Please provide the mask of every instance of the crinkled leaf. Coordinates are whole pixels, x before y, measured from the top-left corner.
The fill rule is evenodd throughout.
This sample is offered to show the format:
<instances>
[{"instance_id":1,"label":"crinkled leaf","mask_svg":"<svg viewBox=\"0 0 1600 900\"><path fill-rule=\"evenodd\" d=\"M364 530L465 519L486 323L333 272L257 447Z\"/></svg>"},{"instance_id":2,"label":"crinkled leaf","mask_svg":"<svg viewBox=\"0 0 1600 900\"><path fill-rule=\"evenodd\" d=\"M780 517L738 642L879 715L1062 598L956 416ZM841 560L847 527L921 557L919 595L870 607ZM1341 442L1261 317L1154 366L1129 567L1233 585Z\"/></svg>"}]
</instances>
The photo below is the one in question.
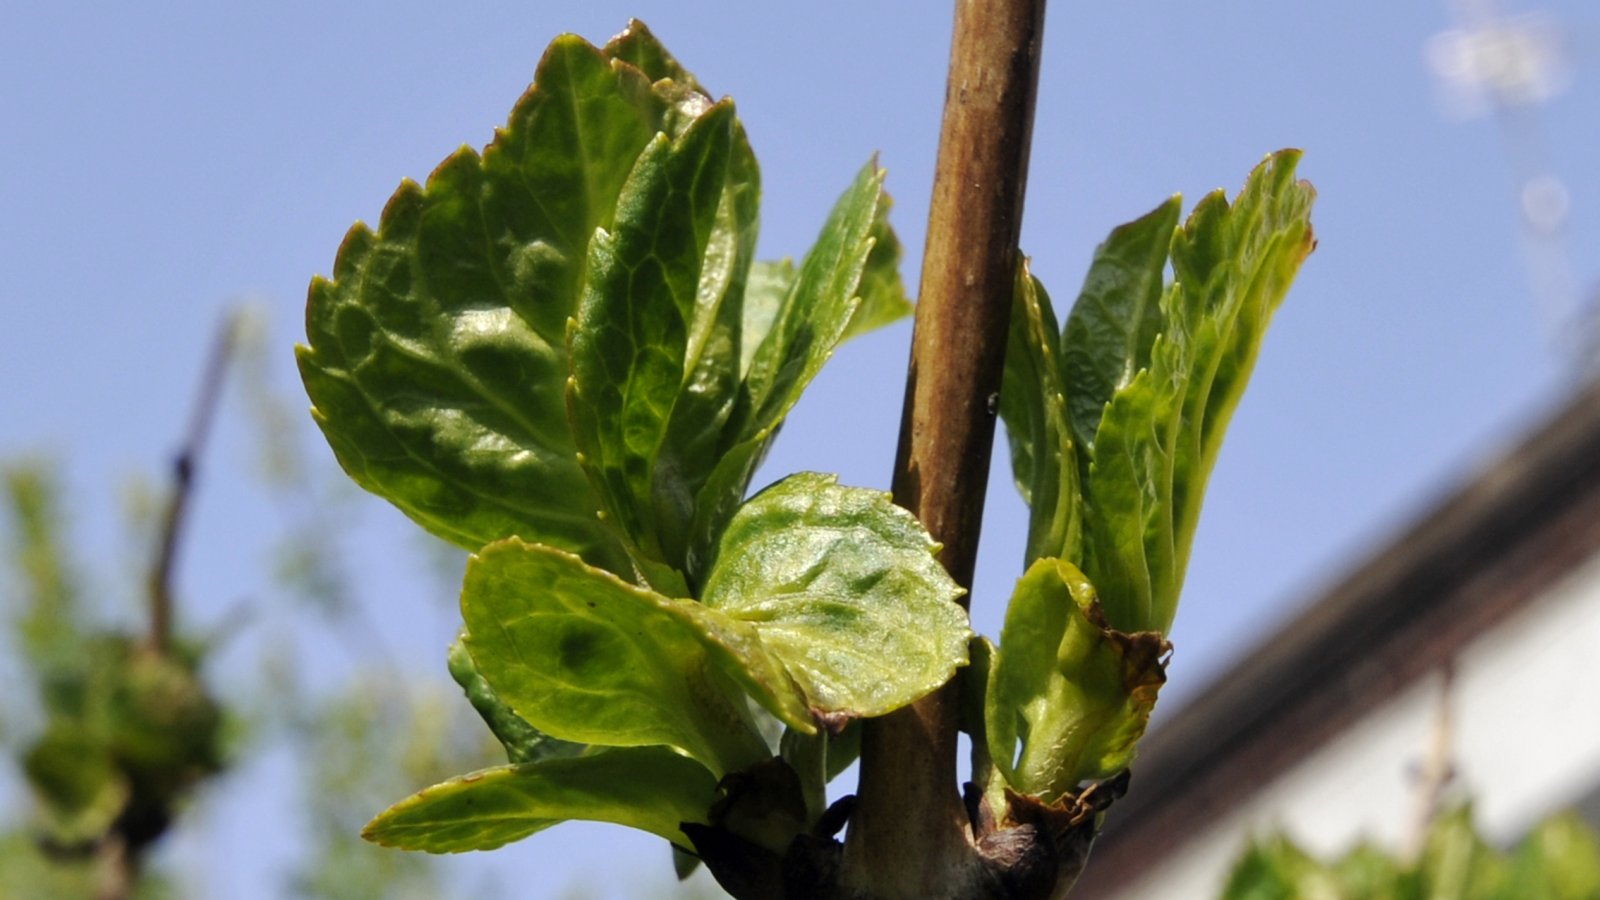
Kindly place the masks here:
<instances>
[{"instance_id":1,"label":"crinkled leaf","mask_svg":"<svg viewBox=\"0 0 1600 900\"><path fill-rule=\"evenodd\" d=\"M1152 345L1165 324L1159 307L1169 249L1178 220L1182 200L1175 195L1143 217L1115 228L1096 249L1086 279L1062 331L1060 372L1067 400L1072 432L1079 446L1092 447L1105 407L1117 390L1127 385L1139 370L1149 367Z\"/></svg>"},{"instance_id":2,"label":"crinkled leaf","mask_svg":"<svg viewBox=\"0 0 1600 900\"><path fill-rule=\"evenodd\" d=\"M470 549L513 533L578 552L594 563L626 572L624 555L596 519L597 503L576 461L562 394L566 374L565 327L577 304L588 242L597 227L610 226L618 193L640 152L679 112L672 100L653 91L648 76L569 35L554 41L538 67L535 84L515 107L508 124L481 156L464 148L441 164L424 187L405 181L386 207L376 232L359 223L347 234L330 279L314 279L307 305L308 346L299 350L300 368L319 423L343 466L359 484L387 498L435 534Z\"/></svg>"},{"instance_id":3,"label":"crinkled leaf","mask_svg":"<svg viewBox=\"0 0 1600 900\"><path fill-rule=\"evenodd\" d=\"M451 644L448 655L448 667L452 677L462 689L471 704L506 750L509 763L535 762L547 758L575 756L587 749L587 745L558 740L543 733L516 715L495 693L482 676L466 647L464 634Z\"/></svg>"},{"instance_id":4,"label":"crinkled leaf","mask_svg":"<svg viewBox=\"0 0 1600 900\"><path fill-rule=\"evenodd\" d=\"M1109 777L1129 765L1165 678L1161 660L1168 646L1158 633L1123 634L1105 627L1092 587L1075 567L1058 559L1040 559L1019 580L1008 607L1000 642L992 660L984 714L991 759L1014 789L1051 802L1084 781Z\"/></svg>"},{"instance_id":5,"label":"crinkled leaf","mask_svg":"<svg viewBox=\"0 0 1600 900\"><path fill-rule=\"evenodd\" d=\"M1005 421L1015 481L1030 509L1029 533L1024 564L1046 556L1075 559L1081 555L1081 497L1078 486L1077 453L1069 425L1060 367L1057 326L1050 298L1022 260L1014 295L999 412Z\"/></svg>"},{"instance_id":6,"label":"crinkled leaf","mask_svg":"<svg viewBox=\"0 0 1600 900\"><path fill-rule=\"evenodd\" d=\"M705 823L708 809L715 800L717 779L703 766L664 747L611 748L586 755L492 768L462 776L422 790L378 815L363 829L363 837L383 846L439 853L494 849L567 820L603 821L632 827L656 834L687 850L691 848L678 826L684 822Z\"/></svg>"},{"instance_id":7,"label":"crinkled leaf","mask_svg":"<svg viewBox=\"0 0 1600 900\"><path fill-rule=\"evenodd\" d=\"M1296 270L1315 245L1308 217L1315 191L1292 176L1300 153L1282 150L1255 168L1232 208L1219 191L1202 199L1173 240L1172 257L1177 280L1161 298L1161 333L1150 350L1149 364L1115 392L1100 421L1083 490L1086 496L1084 570L1097 589L1110 624L1120 629L1167 631L1174 616L1206 480L1215 461L1226 422L1241 395L1271 315L1281 301Z\"/></svg>"},{"instance_id":8,"label":"crinkled leaf","mask_svg":"<svg viewBox=\"0 0 1600 900\"><path fill-rule=\"evenodd\" d=\"M813 707L825 712L874 717L908 704L943 684L967 659L968 626L965 612L956 601L962 592L936 560L937 546L912 514L894 505L886 493L837 485L834 476L805 472L786 478L751 498L733 517L724 533L702 596L704 605L754 627L766 649L781 659Z\"/></svg>"},{"instance_id":9,"label":"crinkled leaf","mask_svg":"<svg viewBox=\"0 0 1600 900\"><path fill-rule=\"evenodd\" d=\"M703 114L674 141L659 135L642 153L621 194L613 227L599 231L589 245L588 277L570 340L572 371L569 398L573 430L582 461L615 528L650 577L651 567L680 568L697 479L682 470L686 464L708 470L722 423L734 402L734 329L720 313L731 286L742 286L742 268L749 265L739 237L753 222L754 206L728 200L735 121L731 104L724 101ZM681 592L682 585L652 577L652 584Z\"/></svg>"},{"instance_id":10,"label":"crinkled leaf","mask_svg":"<svg viewBox=\"0 0 1600 900\"><path fill-rule=\"evenodd\" d=\"M623 581L560 550L510 539L486 547L469 561L462 597L467 649L494 693L517 715L541 731L564 740L610 746L668 745L685 752L719 774L743 768L769 754L750 716L748 695L794 727L814 729L802 694L776 657L766 651L754 627L689 600L673 600Z\"/></svg>"}]
</instances>

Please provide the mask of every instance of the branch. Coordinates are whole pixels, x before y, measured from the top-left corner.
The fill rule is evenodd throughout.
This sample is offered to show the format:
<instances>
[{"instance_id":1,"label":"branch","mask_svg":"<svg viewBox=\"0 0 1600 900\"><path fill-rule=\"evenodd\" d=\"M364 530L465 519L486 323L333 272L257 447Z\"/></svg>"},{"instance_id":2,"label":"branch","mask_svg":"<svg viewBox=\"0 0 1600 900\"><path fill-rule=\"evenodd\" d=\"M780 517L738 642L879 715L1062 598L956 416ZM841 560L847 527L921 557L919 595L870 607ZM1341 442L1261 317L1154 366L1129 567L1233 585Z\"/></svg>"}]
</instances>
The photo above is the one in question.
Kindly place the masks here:
<instances>
[{"instance_id":1,"label":"branch","mask_svg":"<svg viewBox=\"0 0 1600 900\"><path fill-rule=\"evenodd\" d=\"M1045 8L1045 0L958 0L947 92L915 324L911 362L893 485L895 500L919 516L934 538L944 544L942 561L957 581L970 590L988 473L1014 280ZM872 898L971 897L980 864L965 809L954 785L959 684L956 680L909 709L864 723L859 802L846 844L844 883Z\"/></svg>"},{"instance_id":2,"label":"branch","mask_svg":"<svg viewBox=\"0 0 1600 900\"><path fill-rule=\"evenodd\" d=\"M230 314L219 327L204 371L184 442L173 461L173 484L162 520L156 558L150 572L147 586L150 609L148 648L159 655L169 650L172 635L173 603L172 576L176 554L193 486L197 462L206 442L220 397L220 389L234 348L239 319L237 314Z\"/></svg>"},{"instance_id":3,"label":"branch","mask_svg":"<svg viewBox=\"0 0 1600 900\"><path fill-rule=\"evenodd\" d=\"M1428 754L1415 773L1415 809L1402 845L1402 858L1411 864L1420 858L1426 846L1430 830L1443 805L1445 794L1455 777L1454 754L1455 719L1454 712L1455 679L1454 660L1447 660L1439 671L1439 695L1435 721L1430 734Z\"/></svg>"}]
</instances>

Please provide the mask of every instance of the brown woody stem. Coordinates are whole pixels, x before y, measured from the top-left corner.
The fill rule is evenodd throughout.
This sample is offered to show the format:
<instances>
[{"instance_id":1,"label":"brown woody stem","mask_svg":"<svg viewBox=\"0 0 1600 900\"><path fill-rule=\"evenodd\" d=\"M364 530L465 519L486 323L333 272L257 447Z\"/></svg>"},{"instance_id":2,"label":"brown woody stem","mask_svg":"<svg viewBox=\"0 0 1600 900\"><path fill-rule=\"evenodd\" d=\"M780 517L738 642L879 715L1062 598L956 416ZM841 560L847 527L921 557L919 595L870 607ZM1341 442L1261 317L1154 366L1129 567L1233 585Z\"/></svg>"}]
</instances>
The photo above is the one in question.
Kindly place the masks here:
<instances>
[{"instance_id":1,"label":"brown woody stem","mask_svg":"<svg viewBox=\"0 0 1600 900\"><path fill-rule=\"evenodd\" d=\"M949 76L893 488L896 501L919 516L934 538L943 544L942 561L959 584L971 588L991 452L1016 265L1045 7L1045 0L957 0ZM849 890L879 900L976 896L979 861L955 779L958 685L954 682L910 708L865 723L858 804L846 844L844 880Z\"/></svg>"}]
</instances>

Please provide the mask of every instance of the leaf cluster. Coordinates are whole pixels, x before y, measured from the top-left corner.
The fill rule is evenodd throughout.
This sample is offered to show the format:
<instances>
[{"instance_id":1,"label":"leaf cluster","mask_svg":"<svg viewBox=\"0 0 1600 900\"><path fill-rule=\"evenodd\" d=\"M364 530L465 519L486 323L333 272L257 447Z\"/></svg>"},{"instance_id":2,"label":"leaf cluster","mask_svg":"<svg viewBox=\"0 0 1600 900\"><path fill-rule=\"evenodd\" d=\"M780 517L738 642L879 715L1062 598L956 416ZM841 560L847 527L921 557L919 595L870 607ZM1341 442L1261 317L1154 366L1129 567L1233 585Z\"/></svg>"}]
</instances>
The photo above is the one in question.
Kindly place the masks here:
<instances>
[{"instance_id":1,"label":"leaf cluster","mask_svg":"<svg viewBox=\"0 0 1600 900\"><path fill-rule=\"evenodd\" d=\"M460 597L464 628L449 656L451 674L507 752L508 764L436 784L380 814L364 833L381 844L440 852L491 848L577 817L647 830L709 860L720 878L768 884L808 837L826 841L841 823L824 811L823 785L855 755L853 720L888 713L934 690L968 662L968 622L925 530L884 495L804 472L745 497L783 418L840 342L908 310L877 164L862 168L799 263L755 261L760 169L730 99L716 100L637 22L600 49L568 35L550 45L528 90L488 148L455 152L422 185L402 182L374 230L358 223L347 235L330 277L312 281L299 363L316 419L347 473L438 536L471 550ZM977 642L967 697L984 797L1009 827L1027 818L1092 825L1114 788L1092 800L1078 788L1126 769L1164 681L1167 641L1208 476L1272 315L1314 242L1308 216L1315 192L1293 177L1300 154L1283 150L1259 165L1233 203L1214 191L1180 225L1176 196L1107 237L1064 324L1024 262L1018 273L1001 402L1018 486L1031 508L1025 563L998 646ZM716 870L719 857L756 868Z\"/></svg>"},{"instance_id":2,"label":"leaf cluster","mask_svg":"<svg viewBox=\"0 0 1600 900\"><path fill-rule=\"evenodd\" d=\"M1166 633L1172 622L1208 476L1217 456L1225 427L1243 391L1270 319L1314 242L1308 216L1315 192L1293 176L1300 153L1284 150L1266 157L1231 204L1219 190L1204 197L1180 226L1177 196L1113 231L1095 253L1083 286L1064 324L1058 327L1049 297L1024 263L1019 271L1001 400L1017 486L1031 509L1025 573L1013 593L998 648L993 649L985 710L986 751L1002 785L1054 803L1086 781L1107 778L1128 766L1165 678Z\"/></svg>"},{"instance_id":3,"label":"leaf cluster","mask_svg":"<svg viewBox=\"0 0 1600 900\"><path fill-rule=\"evenodd\" d=\"M820 817L823 784L852 753L844 723L900 708L945 682L968 657L966 615L923 527L881 493L841 486L830 475L796 474L747 499L750 482L786 415L840 342L908 311L879 168L869 162L836 202L813 247L799 262L754 260L760 172L731 100L714 100L637 21L601 49L566 35L547 49L531 86L487 149L455 152L423 184L401 183L374 230L357 223L341 246L331 277L313 280L299 364L316 419L348 474L438 536L471 550L460 601L465 629L450 658L450 672L507 750L508 765L444 782L392 807L366 829L375 842L439 852L496 847L572 817L621 822L694 850L681 824L741 830L719 811L730 778L778 759L795 774L791 800L804 811L782 834L738 834L738 839L781 844Z\"/></svg>"}]
</instances>

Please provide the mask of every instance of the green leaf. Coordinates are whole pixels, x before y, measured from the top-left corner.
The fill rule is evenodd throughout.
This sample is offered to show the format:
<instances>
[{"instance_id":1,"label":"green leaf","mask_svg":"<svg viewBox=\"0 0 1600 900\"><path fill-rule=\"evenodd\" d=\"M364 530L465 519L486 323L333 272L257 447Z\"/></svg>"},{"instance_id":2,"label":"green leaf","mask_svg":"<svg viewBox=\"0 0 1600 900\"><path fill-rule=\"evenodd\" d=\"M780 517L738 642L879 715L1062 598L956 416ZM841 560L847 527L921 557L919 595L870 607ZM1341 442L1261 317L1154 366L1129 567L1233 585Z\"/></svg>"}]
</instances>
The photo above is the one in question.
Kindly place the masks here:
<instances>
[{"instance_id":1,"label":"green leaf","mask_svg":"<svg viewBox=\"0 0 1600 900\"><path fill-rule=\"evenodd\" d=\"M883 173L873 160L861 169L851 187L838 199L813 248L807 253L789 290L751 356L733 429L724 439L724 447L732 447L778 425L843 338L862 301L858 293L867 260L874 246L873 229L879 212Z\"/></svg>"},{"instance_id":2,"label":"green leaf","mask_svg":"<svg viewBox=\"0 0 1600 900\"><path fill-rule=\"evenodd\" d=\"M1218 454L1225 429L1245 389L1270 320L1284 298L1301 264L1316 246L1309 218L1316 191L1308 183L1294 178L1301 152L1287 149L1271 155L1253 171L1230 209L1220 191L1203 198L1174 239L1171 253L1177 284L1173 299L1176 334L1189 335L1191 346L1183 418L1187 440L1178 444L1174 497L1180 555L1179 582L1200 510L1205 484Z\"/></svg>"},{"instance_id":3,"label":"green leaf","mask_svg":"<svg viewBox=\"0 0 1600 900\"><path fill-rule=\"evenodd\" d=\"M910 314L914 310L899 271L903 253L902 246L887 218L892 202L888 194L883 192L871 231L873 245L864 265L858 289L860 301L846 328L843 339L853 338L890 324ZM774 261L757 261L752 268L746 290L742 333L746 338L741 349L740 373L747 373L762 337L772 329L779 310L798 276L798 270L790 257Z\"/></svg>"},{"instance_id":4,"label":"green leaf","mask_svg":"<svg viewBox=\"0 0 1600 900\"><path fill-rule=\"evenodd\" d=\"M1014 475L1019 491L1030 506L1029 534L1025 554L1025 566L1045 556L1080 559L1082 502L1079 486L1077 454L1069 424L1062 384L1057 327L1050 298L1038 280L1031 275L1025 258L1019 267L1011 317L999 411L1005 422Z\"/></svg>"},{"instance_id":5,"label":"green leaf","mask_svg":"<svg viewBox=\"0 0 1600 900\"><path fill-rule=\"evenodd\" d=\"M721 454L710 476L697 497L695 505L696 514L691 526L687 568L695 584L703 584L708 574L723 531L743 502L754 473L764 460L771 443L772 430L764 430Z\"/></svg>"},{"instance_id":6,"label":"green leaf","mask_svg":"<svg viewBox=\"0 0 1600 900\"><path fill-rule=\"evenodd\" d=\"M452 677L462 689L469 701L504 748L511 763L527 763L549 758L575 756L587 749L587 745L558 740L543 733L516 715L496 694L479 672L467 648L464 634L451 643L448 655L448 667Z\"/></svg>"},{"instance_id":7,"label":"green leaf","mask_svg":"<svg viewBox=\"0 0 1600 900\"><path fill-rule=\"evenodd\" d=\"M761 338L771 331L779 313L798 275L798 270L790 257L775 261L757 261L753 265L747 281L742 313L739 371L742 382L749 371L756 353L761 345Z\"/></svg>"},{"instance_id":8,"label":"green leaf","mask_svg":"<svg viewBox=\"0 0 1600 900\"><path fill-rule=\"evenodd\" d=\"M674 142L661 135L644 150L622 191L613 228L599 230L589 247L588 278L570 339L572 370L569 392L572 425L581 459L615 528L649 578L652 564L669 570L681 567L694 495L703 479L683 470L687 464L708 472L722 425L734 400L734 303L720 316L731 285L740 286L750 258L738 239L753 223L754 205L726 202L735 124L732 106L724 100L699 117ZM663 589L683 591L682 582L650 578Z\"/></svg>"},{"instance_id":9,"label":"green leaf","mask_svg":"<svg viewBox=\"0 0 1600 900\"><path fill-rule=\"evenodd\" d=\"M486 547L469 561L462 597L467 649L494 693L518 716L540 731L564 740L610 746L669 745L698 760L718 774L739 770L769 755L746 701L747 695L795 728L814 729L802 694L780 662L765 649L754 627L689 600L673 600L623 581L560 550L510 539Z\"/></svg>"},{"instance_id":10,"label":"green leaf","mask_svg":"<svg viewBox=\"0 0 1600 900\"><path fill-rule=\"evenodd\" d=\"M1149 367L1153 342L1167 324L1159 307L1168 252L1181 209L1181 198L1176 195L1138 219L1115 228L1096 250L1084 283L1062 332L1060 373L1067 400L1072 433L1080 446L1091 447L1106 407L1118 389L1125 387L1137 372Z\"/></svg>"},{"instance_id":11,"label":"green leaf","mask_svg":"<svg viewBox=\"0 0 1600 900\"><path fill-rule=\"evenodd\" d=\"M858 289L861 301L852 317L844 335L846 339L858 336L892 323L911 314L913 308L904 286L899 269L903 253L902 246L887 219L893 201L886 192L880 196L871 231L873 246L867 258Z\"/></svg>"},{"instance_id":12,"label":"green leaf","mask_svg":"<svg viewBox=\"0 0 1600 900\"><path fill-rule=\"evenodd\" d=\"M388 808L364 828L363 837L383 846L440 853L495 849L566 820L600 821L628 826L656 834L685 849L692 849L678 827L683 822L705 823L707 812L716 795L716 778L702 766L661 746L602 750L588 755L493 768L452 779L424 790Z\"/></svg>"},{"instance_id":13,"label":"green leaf","mask_svg":"<svg viewBox=\"0 0 1600 900\"><path fill-rule=\"evenodd\" d=\"M423 188L407 180L386 206L375 233L359 222L346 236L330 279L313 280L307 310L308 347L298 349L300 368L319 423L345 470L362 486L390 500L433 533L469 549L511 534L577 551L595 564L627 572L627 559L594 516L598 506L577 463L565 411L565 327L577 304L588 243L596 228L611 225L618 195L640 152L679 113L672 99L652 91L648 76L569 35L554 41L540 62L534 85L513 110L508 124L481 156L465 147L441 164Z\"/></svg>"},{"instance_id":14,"label":"green leaf","mask_svg":"<svg viewBox=\"0 0 1600 900\"><path fill-rule=\"evenodd\" d=\"M647 27L639 19L630 19L625 30L608 42L603 52L609 58L625 62L640 70L652 81L669 80L703 95L710 95L699 83L666 49Z\"/></svg>"},{"instance_id":15,"label":"green leaf","mask_svg":"<svg viewBox=\"0 0 1600 900\"><path fill-rule=\"evenodd\" d=\"M1032 508L1027 559L1056 555L1080 567L1097 588L1108 620L1117 630L1166 632L1173 619L1204 490L1227 420L1240 398L1266 327L1299 265L1315 244L1308 221L1313 189L1292 177L1300 153L1283 150L1256 167L1231 209L1219 191L1206 197L1176 233L1177 197L1139 219L1117 228L1098 249L1086 282L1064 328L1059 352L1053 347L1049 301L1035 281L1021 274L1001 398L1018 486ZM1177 281L1162 290L1162 275L1170 246Z\"/></svg>"},{"instance_id":16,"label":"green leaf","mask_svg":"<svg viewBox=\"0 0 1600 900\"><path fill-rule=\"evenodd\" d=\"M1171 626L1207 479L1215 461L1226 422L1241 396L1271 315L1283 298L1295 271L1315 245L1308 218L1314 190L1292 177L1300 153L1283 150L1256 167L1231 209L1219 191L1202 199L1173 240L1172 257L1177 279L1161 299L1162 328L1150 351L1149 363L1115 392L1099 424L1083 489L1086 497L1084 571L1098 590L1110 624L1125 631L1167 631Z\"/></svg>"},{"instance_id":17,"label":"green leaf","mask_svg":"<svg viewBox=\"0 0 1600 900\"><path fill-rule=\"evenodd\" d=\"M1129 765L1165 678L1162 658L1170 646L1156 633L1124 634L1106 627L1091 585L1075 567L1059 559L1041 559L1029 568L1013 592L998 647L991 662L985 717L990 756L1012 787L1050 803L1086 780L1107 778Z\"/></svg>"},{"instance_id":18,"label":"green leaf","mask_svg":"<svg viewBox=\"0 0 1600 900\"><path fill-rule=\"evenodd\" d=\"M967 659L968 624L965 612L956 601L962 592L935 558L938 548L912 514L894 505L884 492L838 486L833 475L804 473L788 477L751 498L733 517L723 536L701 599L706 606L753 627L766 648L782 661L814 709L854 716L877 716L904 706L943 684Z\"/></svg>"},{"instance_id":19,"label":"green leaf","mask_svg":"<svg viewBox=\"0 0 1600 900\"><path fill-rule=\"evenodd\" d=\"M780 740L779 750L781 758L792 768L799 778L806 807L806 820L808 825L816 823L827 807L826 786L859 758L861 727L859 720L850 720L836 735L825 728L819 728L815 734L807 734L791 729L785 729Z\"/></svg>"},{"instance_id":20,"label":"green leaf","mask_svg":"<svg viewBox=\"0 0 1600 900\"><path fill-rule=\"evenodd\" d=\"M788 411L849 331L858 314L869 305L876 311L866 315L874 322L886 322L904 296L898 280L898 243L887 223L888 202L881 190L883 173L871 161L836 204L817 241L798 270L788 260L754 265L747 283L741 319L739 359L741 382L738 401L723 432L718 452L702 456L715 464L696 497L687 558L692 583L702 582L724 526L744 498L749 482ZM858 333L870 325L864 319Z\"/></svg>"}]
</instances>

